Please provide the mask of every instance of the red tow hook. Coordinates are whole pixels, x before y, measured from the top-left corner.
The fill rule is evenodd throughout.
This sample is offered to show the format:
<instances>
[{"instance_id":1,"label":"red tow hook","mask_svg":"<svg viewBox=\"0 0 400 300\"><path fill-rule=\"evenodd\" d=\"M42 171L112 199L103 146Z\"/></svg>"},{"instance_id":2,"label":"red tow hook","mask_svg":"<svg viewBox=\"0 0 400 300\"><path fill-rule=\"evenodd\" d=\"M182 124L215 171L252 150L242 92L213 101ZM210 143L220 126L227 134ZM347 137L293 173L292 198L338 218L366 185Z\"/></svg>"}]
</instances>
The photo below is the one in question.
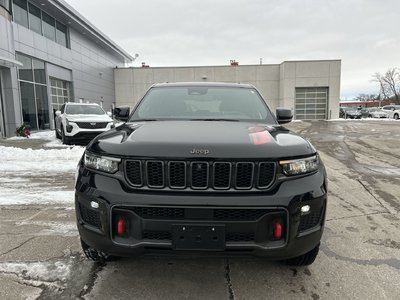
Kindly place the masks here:
<instances>
[{"instance_id":1,"label":"red tow hook","mask_svg":"<svg viewBox=\"0 0 400 300\"><path fill-rule=\"evenodd\" d=\"M118 236L124 236L124 235L126 231L126 227L125 220L123 218L119 218L117 222L117 232Z\"/></svg>"},{"instance_id":2,"label":"red tow hook","mask_svg":"<svg viewBox=\"0 0 400 300\"><path fill-rule=\"evenodd\" d=\"M281 239L282 237L282 227L281 223L277 222L274 225L274 227L273 234L276 239Z\"/></svg>"}]
</instances>

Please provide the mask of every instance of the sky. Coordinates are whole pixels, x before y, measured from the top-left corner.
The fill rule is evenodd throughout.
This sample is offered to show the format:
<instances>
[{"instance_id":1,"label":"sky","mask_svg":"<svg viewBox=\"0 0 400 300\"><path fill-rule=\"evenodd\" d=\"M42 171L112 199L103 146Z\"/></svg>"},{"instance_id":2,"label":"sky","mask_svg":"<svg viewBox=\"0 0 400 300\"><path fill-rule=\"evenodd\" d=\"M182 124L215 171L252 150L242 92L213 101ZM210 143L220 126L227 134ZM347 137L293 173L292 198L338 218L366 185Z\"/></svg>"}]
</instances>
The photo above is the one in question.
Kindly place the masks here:
<instances>
[{"instance_id":1,"label":"sky","mask_svg":"<svg viewBox=\"0 0 400 300\"><path fill-rule=\"evenodd\" d=\"M259 64L261 57L264 64L276 64L287 60L342 59L341 83L341 99L350 99L362 93L367 94L380 92L377 83L372 82L372 77L375 72L384 73L388 68L400 67L400 31L398 21L400 17L400 0L394 0L212 0L116 0L112 1L98 0L65 0L94 25L130 54L140 54L132 66L140 66L143 61L151 67L162 66L181 66L226 65L234 58L240 65Z\"/></svg>"}]
</instances>

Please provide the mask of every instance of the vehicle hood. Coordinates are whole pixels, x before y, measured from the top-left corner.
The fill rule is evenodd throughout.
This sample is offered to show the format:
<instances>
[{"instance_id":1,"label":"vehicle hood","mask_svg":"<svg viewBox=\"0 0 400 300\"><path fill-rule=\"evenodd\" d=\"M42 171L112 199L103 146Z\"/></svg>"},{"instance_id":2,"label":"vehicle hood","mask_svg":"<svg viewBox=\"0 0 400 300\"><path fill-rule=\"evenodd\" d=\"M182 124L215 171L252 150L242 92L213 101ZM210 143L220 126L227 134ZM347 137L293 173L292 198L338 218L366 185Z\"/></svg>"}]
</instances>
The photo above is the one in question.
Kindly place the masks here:
<instances>
[{"instance_id":1,"label":"vehicle hood","mask_svg":"<svg viewBox=\"0 0 400 300\"><path fill-rule=\"evenodd\" d=\"M125 124L98 136L87 147L88 151L104 155L137 157L180 158L235 158L239 159L248 158L287 158L315 154L315 148L306 140L283 127L278 125L272 126L243 122L207 121L153 121L134 124Z\"/></svg>"},{"instance_id":2,"label":"vehicle hood","mask_svg":"<svg viewBox=\"0 0 400 300\"><path fill-rule=\"evenodd\" d=\"M68 121L75 122L112 122L112 119L107 115L101 115L81 114L76 114L70 115L66 114L65 116Z\"/></svg>"}]
</instances>

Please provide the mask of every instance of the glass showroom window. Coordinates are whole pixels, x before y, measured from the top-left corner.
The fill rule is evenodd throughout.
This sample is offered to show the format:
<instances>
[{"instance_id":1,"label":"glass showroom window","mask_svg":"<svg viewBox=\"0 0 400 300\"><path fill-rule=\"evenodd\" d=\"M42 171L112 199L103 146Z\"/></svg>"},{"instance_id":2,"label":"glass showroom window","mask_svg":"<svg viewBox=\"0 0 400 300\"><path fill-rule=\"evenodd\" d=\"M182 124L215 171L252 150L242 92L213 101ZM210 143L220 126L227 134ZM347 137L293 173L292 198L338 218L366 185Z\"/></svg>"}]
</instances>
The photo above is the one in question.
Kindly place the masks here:
<instances>
[{"instance_id":1,"label":"glass showroom window","mask_svg":"<svg viewBox=\"0 0 400 300\"><path fill-rule=\"evenodd\" d=\"M52 40L65 47L68 47L69 43L68 41L67 26L59 22L53 17L46 13L36 6L26 0L13 0L14 21ZM2 2L6 0L0 0L0 6Z\"/></svg>"},{"instance_id":2,"label":"glass showroom window","mask_svg":"<svg viewBox=\"0 0 400 300\"><path fill-rule=\"evenodd\" d=\"M41 10L35 6L30 3L29 4L29 23L30 29L40 34L42 34L42 29L41 14Z\"/></svg>"},{"instance_id":3,"label":"glass showroom window","mask_svg":"<svg viewBox=\"0 0 400 300\"><path fill-rule=\"evenodd\" d=\"M0 0L0 6L4 7L8 12L11 12L11 4L10 6L11 1L9 0Z\"/></svg>"},{"instance_id":4,"label":"glass showroom window","mask_svg":"<svg viewBox=\"0 0 400 300\"><path fill-rule=\"evenodd\" d=\"M42 12L43 28L43 32L44 36L54 41L55 41L55 19L44 12Z\"/></svg>"},{"instance_id":5,"label":"glass showroom window","mask_svg":"<svg viewBox=\"0 0 400 300\"><path fill-rule=\"evenodd\" d=\"M54 78L50 78L51 92L51 96L53 115L54 113L54 116L56 111L61 109L61 107L64 103L69 102L71 101L70 92L70 88L71 86L69 82Z\"/></svg>"},{"instance_id":6,"label":"glass showroom window","mask_svg":"<svg viewBox=\"0 0 400 300\"><path fill-rule=\"evenodd\" d=\"M18 69L18 77L20 85L20 94L21 98L23 121L32 130L50 129L48 98L44 62L32 58L18 53L16 53L16 59L24 64Z\"/></svg>"},{"instance_id":7,"label":"glass showroom window","mask_svg":"<svg viewBox=\"0 0 400 300\"><path fill-rule=\"evenodd\" d=\"M67 27L59 22L57 20L56 22L56 42L61 45L65 47L67 47Z\"/></svg>"},{"instance_id":8,"label":"glass showroom window","mask_svg":"<svg viewBox=\"0 0 400 300\"><path fill-rule=\"evenodd\" d=\"M15 22L24 26L28 28L28 18L27 5L27 1L25 0L15 0L13 1L14 5L13 8L14 20Z\"/></svg>"}]
</instances>

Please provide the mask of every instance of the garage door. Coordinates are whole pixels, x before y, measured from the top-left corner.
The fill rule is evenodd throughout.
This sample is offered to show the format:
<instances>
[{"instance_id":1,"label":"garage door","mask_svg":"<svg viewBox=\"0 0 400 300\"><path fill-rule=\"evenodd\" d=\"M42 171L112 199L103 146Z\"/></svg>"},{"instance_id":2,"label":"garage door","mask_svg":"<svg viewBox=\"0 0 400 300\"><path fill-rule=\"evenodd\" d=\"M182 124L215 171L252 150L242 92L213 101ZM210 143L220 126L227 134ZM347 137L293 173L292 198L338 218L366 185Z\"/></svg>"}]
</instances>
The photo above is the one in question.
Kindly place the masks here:
<instances>
[{"instance_id":1,"label":"garage door","mask_svg":"<svg viewBox=\"0 0 400 300\"><path fill-rule=\"evenodd\" d=\"M306 120L314 120L327 119L328 95L328 87L319 87L317 88L296 88L295 111L295 119Z\"/></svg>"}]
</instances>

